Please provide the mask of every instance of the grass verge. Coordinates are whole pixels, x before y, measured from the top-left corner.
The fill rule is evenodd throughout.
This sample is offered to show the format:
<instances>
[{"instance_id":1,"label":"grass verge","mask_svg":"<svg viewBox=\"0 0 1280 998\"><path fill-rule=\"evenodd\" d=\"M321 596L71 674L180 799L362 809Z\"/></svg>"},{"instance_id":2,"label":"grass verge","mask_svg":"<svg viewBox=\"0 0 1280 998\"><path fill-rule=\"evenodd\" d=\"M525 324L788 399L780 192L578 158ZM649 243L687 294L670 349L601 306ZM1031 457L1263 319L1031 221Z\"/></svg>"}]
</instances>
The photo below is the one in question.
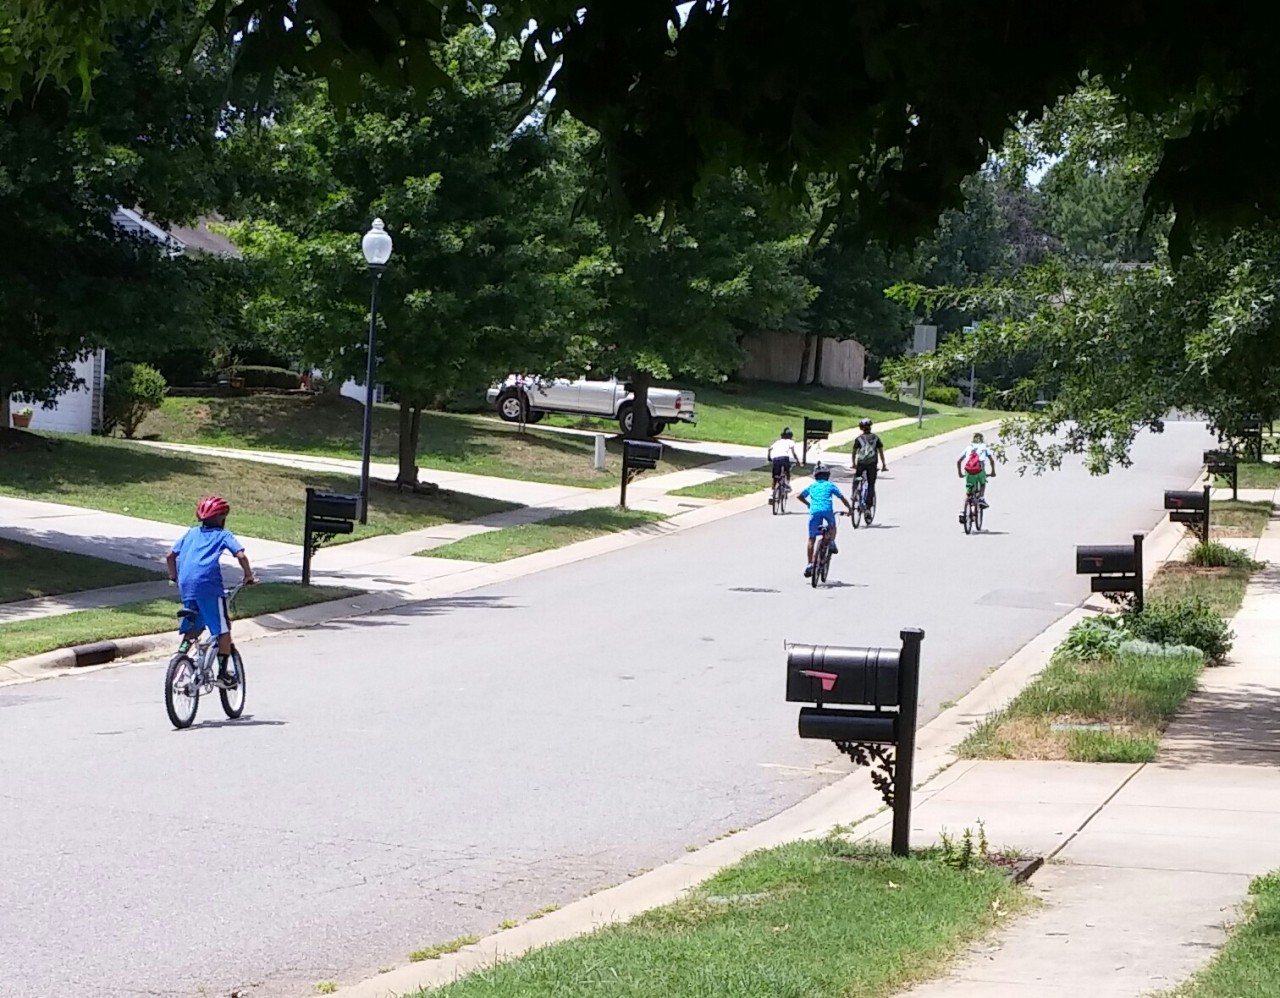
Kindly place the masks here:
<instances>
[{"instance_id":1,"label":"grass verge","mask_svg":"<svg viewBox=\"0 0 1280 998\"><path fill-rule=\"evenodd\" d=\"M255 395L225 398L170 398L141 425L140 436L150 439L241 449L277 451L359 461L363 406L353 400L337 397ZM608 442L609 465L601 472L593 468L594 440L590 437L540 432L533 427L522 435L514 425L481 416L427 412L422 414L418 460L425 469L460 472L545 483L594 488L616 486L622 447L616 439ZM398 408L390 405L375 406L371 447L375 460L396 462L398 453ZM670 472L695 467L717 460L714 456L665 449L661 469ZM617 424L609 424L608 432L617 433ZM431 471L423 470L422 477L429 481Z\"/></svg>"},{"instance_id":2,"label":"grass verge","mask_svg":"<svg viewBox=\"0 0 1280 998\"><path fill-rule=\"evenodd\" d=\"M479 534L418 553L422 556L484 562L499 562L560 547L606 534L613 533L665 519L664 515L642 511L599 508L569 513L540 522L520 525Z\"/></svg>"},{"instance_id":3,"label":"grass verge","mask_svg":"<svg viewBox=\"0 0 1280 998\"><path fill-rule=\"evenodd\" d=\"M1252 571L1252 567L1201 567L1179 562L1168 562L1161 566L1147 588L1146 595L1148 602L1160 599L1178 599L1198 596L1206 600L1218 615L1224 617L1233 616L1241 606Z\"/></svg>"},{"instance_id":4,"label":"grass verge","mask_svg":"<svg viewBox=\"0 0 1280 998\"><path fill-rule=\"evenodd\" d=\"M153 572L96 558L34 546L0 538L0 603L5 603L141 582L160 581L163 577L158 570Z\"/></svg>"},{"instance_id":5,"label":"grass verge","mask_svg":"<svg viewBox=\"0 0 1280 998\"><path fill-rule=\"evenodd\" d=\"M930 852L899 860L876 848L829 840L794 843L756 853L712 878L681 901L641 915L630 922L533 952L515 961L479 971L438 990L420 993L420 998L665 998L672 996L731 995L735 998L881 998L939 973L963 945L989 931L1005 913L1021 908L1025 898L1002 874L990 869L954 870Z\"/></svg>"},{"instance_id":6,"label":"grass verge","mask_svg":"<svg viewBox=\"0 0 1280 998\"><path fill-rule=\"evenodd\" d=\"M722 500L731 499L761 491L769 490L772 486L772 475L769 467L764 469L726 476L712 481L672 491L671 496Z\"/></svg>"},{"instance_id":7,"label":"grass verge","mask_svg":"<svg viewBox=\"0 0 1280 998\"><path fill-rule=\"evenodd\" d=\"M432 945L412 952L409 957L410 962L421 962L438 958L441 956L455 952L478 941L480 937L471 935L457 938L444 943Z\"/></svg>"},{"instance_id":8,"label":"grass verge","mask_svg":"<svg viewBox=\"0 0 1280 998\"><path fill-rule=\"evenodd\" d=\"M1007 707L979 724L957 748L961 758L1060 760L1095 762L1146 762L1155 757L1162 729L1194 689L1205 660L1197 651L1165 656L1121 651L1111 660L1088 661L1066 656L1056 657Z\"/></svg>"},{"instance_id":9,"label":"grass verge","mask_svg":"<svg viewBox=\"0 0 1280 998\"><path fill-rule=\"evenodd\" d=\"M69 504L180 525L194 525L194 506L200 497L216 492L231 502L230 530L246 536L301 545L306 486L347 493L358 491L358 479L347 475L300 471L283 466L167 452L118 440L27 433L12 435L22 439L21 454L0 479L0 494ZM515 504L444 490L431 494L410 494L377 487L371 491L369 522L338 542L382 534L399 533L517 508Z\"/></svg>"},{"instance_id":10,"label":"grass verge","mask_svg":"<svg viewBox=\"0 0 1280 998\"><path fill-rule=\"evenodd\" d=\"M1007 415L1002 413L977 409L967 409L946 413L930 415L926 407L926 418L922 426L918 427L914 424L890 429L879 434L886 450L976 424L989 422ZM851 454L853 446L853 442L831 449L831 453Z\"/></svg>"},{"instance_id":11,"label":"grass verge","mask_svg":"<svg viewBox=\"0 0 1280 998\"><path fill-rule=\"evenodd\" d=\"M1238 487L1242 489L1259 488L1273 489L1280 488L1280 464L1268 462L1259 463L1240 461L1237 466ZM1216 487L1230 487L1230 478L1219 476L1214 483Z\"/></svg>"},{"instance_id":12,"label":"grass verge","mask_svg":"<svg viewBox=\"0 0 1280 998\"><path fill-rule=\"evenodd\" d=\"M1260 537L1272 518L1272 504L1268 501L1255 501L1215 500L1211 502L1210 523L1212 537Z\"/></svg>"},{"instance_id":13,"label":"grass verge","mask_svg":"<svg viewBox=\"0 0 1280 998\"><path fill-rule=\"evenodd\" d=\"M135 602L109 608L81 611L0 625L0 662L82 644L159 633L172 629L176 635L178 600L174 597ZM232 611L235 618L245 618L356 595L359 590L336 587L304 586L292 583L264 583L242 590Z\"/></svg>"},{"instance_id":14,"label":"grass verge","mask_svg":"<svg viewBox=\"0 0 1280 998\"><path fill-rule=\"evenodd\" d=\"M1276 944L1280 936L1280 872L1273 871L1252 881L1249 887L1250 901L1247 919L1235 929L1226 945L1210 964L1187 983L1170 993L1170 998L1280 998L1280 947Z\"/></svg>"}]
</instances>

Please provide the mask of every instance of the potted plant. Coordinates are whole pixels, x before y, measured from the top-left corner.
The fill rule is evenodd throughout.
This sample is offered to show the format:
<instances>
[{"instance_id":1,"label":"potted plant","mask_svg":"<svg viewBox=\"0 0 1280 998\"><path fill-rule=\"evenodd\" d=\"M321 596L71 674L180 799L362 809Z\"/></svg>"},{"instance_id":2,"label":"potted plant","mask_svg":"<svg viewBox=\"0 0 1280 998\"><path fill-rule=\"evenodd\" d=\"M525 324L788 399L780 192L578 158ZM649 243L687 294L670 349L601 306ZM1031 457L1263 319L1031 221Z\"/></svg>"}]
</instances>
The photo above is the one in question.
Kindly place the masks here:
<instances>
[{"instance_id":1,"label":"potted plant","mask_svg":"<svg viewBox=\"0 0 1280 998\"><path fill-rule=\"evenodd\" d=\"M33 408L26 407L15 411L11 415L13 426L18 429L25 429L29 427L33 414Z\"/></svg>"}]
</instances>

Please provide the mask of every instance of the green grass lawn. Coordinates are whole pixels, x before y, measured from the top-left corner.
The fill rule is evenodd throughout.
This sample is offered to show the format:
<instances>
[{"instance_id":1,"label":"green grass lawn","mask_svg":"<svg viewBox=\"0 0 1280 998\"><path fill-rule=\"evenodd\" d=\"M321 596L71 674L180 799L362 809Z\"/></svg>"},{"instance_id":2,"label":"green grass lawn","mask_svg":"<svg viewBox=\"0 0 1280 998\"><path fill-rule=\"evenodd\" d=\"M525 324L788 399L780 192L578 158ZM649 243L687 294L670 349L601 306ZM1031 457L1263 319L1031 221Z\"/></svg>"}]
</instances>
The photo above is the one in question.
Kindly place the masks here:
<instances>
[{"instance_id":1,"label":"green grass lawn","mask_svg":"<svg viewBox=\"0 0 1280 998\"><path fill-rule=\"evenodd\" d=\"M201 497L215 492L226 497L233 507L227 526L238 535L301 544L306 486L347 493L359 491L357 477L304 471L264 463L215 459L158 450L118 440L77 436L22 434L23 448L0 477L0 494L70 504L169 523L194 525L194 506ZM461 493L409 494L376 487L371 493L369 523L339 540L349 540L381 534L398 533L515 508L512 504Z\"/></svg>"},{"instance_id":2,"label":"green grass lawn","mask_svg":"<svg viewBox=\"0 0 1280 998\"><path fill-rule=\"evenodd\" d=\"M162 580L164 576L157 570L153 572L100 559L25 544L0 538L0 603L4 603L134 583Z\"/></svg>"},{"instance_id":3,"label":"green grass lawn","mask_svg":"<svg viewBox=\"0 0 1280 998\"><path fill-rule=\"evenodd\" d=\"M882 394L827 388L806 387L760 382L731 383L714 387L686 386L695 392L698 418L696 426L677 424L668 428L666 435L678 438L732 443L765 447L775 440L783 427L789 425L800 439L804 417L832 420L832 433L855 427L864 415L878 422L916 415L915 401L896 401ZM567 416L548 416L547 421L552 425L617 430L617 423ZM971 413L975 411L926 401L925 414ZM983 412L982 419L997 418Z\"/></svg>"},{"instance_id":4,"label":"green grass lawn","mask_svg":"<svg viewBox=\"0 0 1280 998\"><path fill-rule=\"evenodd\" d=\"M479 534L419 553L423 556L483 562L499 562L560 547L609 533L613 533L666 519L660 514L641 511L607 508L597 508L569 513L540 522L520 525Z\"/></svg>"},{"instance_id":5,"label":"green grass lawn","mask_svg":"<svg viewBox=\"0 0 1280 998\"><path fill-rule=\"evenodd\" d=\"M966 943L988 932L1004 915L1024 905L1024 895L1001 874L989 868L955 869L926 852L907 859L889 858L882 850L830 840L793 843L753 854L692 891L685 899L639 916L628 923L534 951L514 961L478 971L440 989L419 993L419 998L707 998L882 998L941 972Z\"/></svg>"},{"instance_id":6,"label":"green grass lawn","mask_svg":"<svg viewBox=\"0 0 1280 998\"><path fill-rule=\"evenodd\" d=\"M1280 464L1268 462L1258 463L1241 461L1237 467L1238 488L1243 489L1261 488L1272 489L1280 488ZM1214 483L1216 487L1230 487L1230 479L1219 476Z\"/></svg>"},{"instance_id":7,"label":"green grass lawn","mask_svg":"<svg viewBox=\"0 0 1280 998\"><path fill-rule=\"evenodd\" d=\"M1203 568L1179 562L1168 562L1160 567L1147 588L1146 595L1148 601L1159 599L1176 599L1195 596L1203 597L1220 616L1231 617L1240 609L1252 571L1250 567L1214 568Z\"/></svg>"},{"instance_id":8,"label":"green grass lawn","mask_svg":"<svg viewBox=\"0 0 1280 998\"><path fill-rule=\"evenodd\" d=\"M1175 998L1280 998L1280 872L1275 871L1252 881L1249 887L1250 903L1246 920L1233 931L1227 944L1211 963L1189 982L1169 993Z\"/></svg>"},{"instance_id":9,"label":"green grass lawn","mask_svg":"<svg viewBox=\"0 0 1280 998\"><path fill-rule=\"evenodd\" d=\"M1120 652L1110 661L1087 661L1059 655L1004 709L983 722L962 742L957 751L962 758L1031 759L1062 759L1097 762L1145 762L1155 757L1163 727L1193 691L1205 660L1198 652L1167 656ZM1054 725L1101 725L1101 730L1054 730Z\"/></svg>"},{"instance_id":10,"label":"green grass lawn","mask_svg":"<svg viewBox=\"0 0 1280 998\"><path fill-rule=\"evenodd\" d=\"M726 500L757 492L769 490L772 486L772 471L767 467L763 469L723 477L711 482L704 483L672 491L670 495L680 497L700 498L716 500Z\"/></svg>"},{"instance_id":11,"label":"green grass lawn","mask_svg":"<svg viewBox=\"0 0 1280 998\"><path fill-rule=\"evenodd\" d=\"M1212 500L1211 505L1210 518L1211 536L1216 537L1260 537L1272 517L1272 504L1268 501L1254 501Z\"/></svg>"},{"instance_id":12,"label":"green grass lawn","mask_svg":"<svg viewBox=\"0 0 1280 998\"><path fill-rule=\"evenodd\" d=\"M180 605L175 592L174 597L135 602L109 608L83 611L4 624L0 624L0 662L81 644L178 630L176 612ZM345 588L310 586L288 583L262 583L243 590L237 599L233 611L233 617L242 618L277 612L301 606L357 595L359 591Z\"/></svg>"},{"instance_id":13,"label":"green grass lawn","mask_svg":"<svg viewBox=\"0 0 1280 998\"><path fill-rule=\"evenodd\" d=\"M140 427L140 438L221 447L277 451L353 460L360 459L363 406L347 398L324 399L303 395L255 395L225 398L171 398ZM424 480L430 480L430 469L462 472L554 484L596 488L617 486L620 465L621 443L611 439L607 445L609 458L605 471L593 470L594 439L584 436L530 430L522 435L516 426L485 417L429 412L422 415L418 458ZM389 404L375 407L371 449L376 461L396 461L398 453L398 410ZM660 471L683 470L715 461L713 456L666 449L663 455Z\"/></svg>"}]
</instances>

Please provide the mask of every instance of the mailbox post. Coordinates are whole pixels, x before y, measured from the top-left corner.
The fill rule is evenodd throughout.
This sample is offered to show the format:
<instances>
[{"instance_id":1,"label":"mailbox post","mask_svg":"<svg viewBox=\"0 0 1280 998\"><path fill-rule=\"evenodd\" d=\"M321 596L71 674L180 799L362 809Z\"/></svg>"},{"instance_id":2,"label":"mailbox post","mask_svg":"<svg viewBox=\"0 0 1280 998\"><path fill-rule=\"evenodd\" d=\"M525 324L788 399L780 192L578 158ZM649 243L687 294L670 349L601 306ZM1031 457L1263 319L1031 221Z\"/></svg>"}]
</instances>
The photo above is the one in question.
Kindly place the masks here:
<instances>
[{"instance_id":1,"label":"mailbox post","mask_svg":"<svg viewBox=\"0 0 1280 998\"><path fill-rule=\"evenodd\" d=\"M799 737L829 740L856 764L872 767L871 777L886 804L893 807L892 852L902 857L909 854L911 800L919 686L920 648L925 631L911 627L900 632L901 648L863 648L797 644L788 646L786 701L815 705L801 707L798 723Z\"/></svg>"},{"instance_id":2,"label":"mailbox post","mask_svg":"<svg viewBox=\"0 0 1280 998\"><path fill-rule=\"evenodd\" d=\"M807 455L810 441L818 441L827 439L832 429L833 424L832 420L811 419L805 416L803 425L802 464L808 465Z\"/></svg>"},{"instance_id":3,"label":"mailbox post","mask_svg":"<svg viewBox=\"0 0 1280 998\"><path fill-rule=\"evenodd\" d=\"M1164 508L1170 511L1170 521L1192 525L1199 531L1202 542L1207 544L1209 540L1210 522L1210 485L1205 485L1202 491L1176 491L1166 490L1164 494Z\"/></svg>"},{"instance_id":4,"label":"mailbox post","mask_svg":"<svg viewBox=\"0 0 1280 998\"><path fill-rule=\"evenodd\" d=\"M1132 545L1110 545L1076 546L1076 575L1094 575L1091 581L1091 591L1097 593L1117 593L1128 592L1134 595L1136 609L1141 612L1144 606L1142 548L1144 535L1135 532Z\"/></svg>"},{"instance_id":5,"label":"mailbox post","mask_svg":"<svg viewBox=\"0 0 1280 998\"><path fill-rule=\"evenodd\" d=\"M1236 455L1229 451L1205 451L1202 456L1207 472L1212 476L1230 477L1234 501L1238 499L1238 463Z\"/></svg>"},{"instance_id":6,"label":"mailbox post","mask_svg":"<svg viewBox=\"0 0 1280 998\"><path fill-rule=\"evenodd\" d=\"M354 521L360 518L362 504L360 495L354 495L324 492L308 487L306 493L302 579L304 585L310 585L312 550L325 540L339 534L351 534L354 529Z\"/></svg>"},{"instance_id":7,"label":"mailbox post","mask_svg":"<svg viewBox=\"0 0 1280 998\"><path fill-rule=\"evenodd\" d=\"M655 442L624 439L620 499L620 507L625 509L628 483L641 471L655 469L662 453L662 445Z\"/></svg>"}]
</instances>

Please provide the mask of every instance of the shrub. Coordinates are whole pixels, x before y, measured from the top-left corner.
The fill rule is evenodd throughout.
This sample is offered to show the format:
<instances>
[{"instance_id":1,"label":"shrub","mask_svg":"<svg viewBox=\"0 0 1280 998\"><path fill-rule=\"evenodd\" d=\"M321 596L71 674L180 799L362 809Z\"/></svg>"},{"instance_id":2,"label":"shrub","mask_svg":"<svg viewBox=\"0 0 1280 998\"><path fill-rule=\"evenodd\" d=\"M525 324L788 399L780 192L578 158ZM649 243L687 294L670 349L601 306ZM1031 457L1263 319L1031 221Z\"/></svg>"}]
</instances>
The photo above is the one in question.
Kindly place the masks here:
<instances>
[{"instance_id":1,"label":"shrub","mask_svg":"<svg viewBox=\"0 0 1280 998\"><path fill-rule=\"evenodd\" d=\"M954 406L960 404L961 394L959 387L949 386L934 386L926 389L925 396L927 401Z\"/></svg>"},{"instance_id":2,"label":"shrub","mask_svg":"<svg viewBox=\"0 0 1280 998\"><path fill-rule=\"evenodd\" d=\"M122 363L111 368L106 379L103 406L103 433L109 436L118 427L127 439L132 439L140 425L148 414L162 405L167 391L167 383L159 371L147 364Z\"/></svg>"},{"instance_id":3,"label":"shrub","mask_svg":"<svg viewBox=\"0 0 1280 998\"><path fill-rule=\"evenodd\" d=\"M255 365L241 365L226 369L225 374L232 378L242 378L246 388L264 388L297 389L300 384L300 374L283 368Z\"/></svg>"},{"instance_id":4,"label":"shrub","mask_svg":"<svg viewBox=\"0 0 1280 998\"><path fill-rule=\"evenodd\" d=\"M1128 636L1123 627L1123 620L1117 615L1101 615L1086 618L1076 622L1054 652L1055 657L1068 657L1082 661L1111 660L1119 649L1122 641Z\"/></svg>"},{"instance_id":5,"label":"shrub","mask_svg":"<svg viewBox=\"0 0 1280 998\"><path fill-rule=\"evenodd\" d=\"M1219 660L1230 650L1234 636L1226 623L1202 596L1193 596L1170 600L1158 600L1148 603L1141 612L1130 610L1124 616L1125 627L1132 637L1165 645L1189 645L1200 650L1211 660Z\"/></svg>"},{"instance_id":6,"label":"shrub","mask_svg":"<svg viewBox=\"0 0 1280 998\"><path fill-rule=\"evenodd\" d=\"M1197 543L1188 555L1187 559L1188 563L1203 567L1221 567L1252 569L1259 567L1247 553L1215 541Z\"/></svg>"}]
</instances>

